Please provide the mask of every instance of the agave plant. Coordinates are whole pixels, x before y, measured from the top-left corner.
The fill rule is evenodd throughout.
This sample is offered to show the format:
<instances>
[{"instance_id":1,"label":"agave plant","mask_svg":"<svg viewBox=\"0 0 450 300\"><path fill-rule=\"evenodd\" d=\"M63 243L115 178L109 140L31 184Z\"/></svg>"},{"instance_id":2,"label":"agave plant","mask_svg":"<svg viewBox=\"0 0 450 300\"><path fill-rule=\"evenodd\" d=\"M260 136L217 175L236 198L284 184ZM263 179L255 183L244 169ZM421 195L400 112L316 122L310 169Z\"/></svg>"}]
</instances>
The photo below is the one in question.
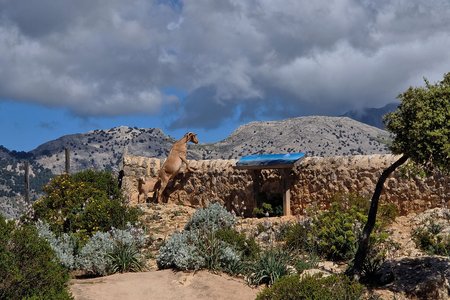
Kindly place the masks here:
<instances>
[{"instance_id":1,"label":"agave plant","mask_svg":"<svg viewBox=\"0 0 450 300\"><path fill-rule=\"evenodd\" d=\"M257 285L264 284L271 285L278 279L284 276L289 274L288 266L290 259L289 253L281 249L274 248L261 253L257 260L256 260L251 268L250 274L247 278L248 282L253 285Z\"/></svg>"},{"instance_id":2,"label":"agave plant","mask_svg":"<svg viewBox=\"0 0 450 300\"><path fill-rule=\"evenodd\" d=\"M127 244L118 242L115 246L112 252L107 255L111 261L111 269L112 273L121 272L121 273L129 271L134 272L140 271L144 268L144 263L139 252L137 248L131 244Z\"/></svg>"}]
</instances>

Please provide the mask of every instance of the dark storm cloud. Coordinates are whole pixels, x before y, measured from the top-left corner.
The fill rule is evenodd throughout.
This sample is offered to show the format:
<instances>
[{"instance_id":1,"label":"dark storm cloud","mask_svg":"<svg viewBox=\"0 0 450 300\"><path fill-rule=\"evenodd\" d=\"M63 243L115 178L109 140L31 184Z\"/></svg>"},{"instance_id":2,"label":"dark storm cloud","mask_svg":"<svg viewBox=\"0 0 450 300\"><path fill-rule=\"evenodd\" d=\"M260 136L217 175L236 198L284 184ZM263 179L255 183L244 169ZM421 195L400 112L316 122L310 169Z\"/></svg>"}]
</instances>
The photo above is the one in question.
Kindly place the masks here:
<instances>
[{"instance_id":1,"label":"dark storm cloud","mask_svg":"<svg viewBox=\"0 0 450 300\"><path fill-rule=\"evenodd\" d=\"M262 116L277 118L308 114L339 114L346 110L367 106L380 106L393 101L398 94L410 85L422 84L423 75L433 81L440 79L450 66L450 2L446 0L417 0L379 1L357 0L314 1L228 0L216 1L144 0L120 1L82 0L78 1L60 0L27 1L23 0L0 0L0 98L41 103L50 106L61 106L80 116L139 114L156 114L168 111L163 107L174 105L173 95L164 95L167 88L175 88L188 94L186 99L179 101L171 127L217 127L225 120L235 117L246 119Z\"/></svg>"},{"instance_id":2,"label":"dark storm cloud","mask_svg":"<svg viewBox=\"0 0 450 300\"><path fill-rule=\"evenodd\" d=\"M70 26L74 26L77 21L86 13L91 14L91 8L95 8L94 1L88 1L83 0L77 1L59 1L51 0L29 1L17 0L19 1L2 1L2 21L17 26L23 35L33 38L40 38L55 33L68 31ZM94 5L89 5L92 2Z\"/></svg>"},{"instance_id":3,"label":"dark storm cloud","mask_svg":"<svg viewBox=\"0 0 450 300\"><path fill-rule=\"evenodd\" d=\"M217 88L210 86L206 87L202 87L194 91L188 96L185 99L180 111L178 119L171 124L171 128L182 128L186 127L195 128L203 128L214 129L220 126L225 119L233 117L236 112L236 106L231 101L221 102L217 97Z\"/></svg>"},{"instance_id":4,"label":"dark storm cloud","mask_svg":"<svg viewBox=\"0 0 450 300\"><path fill-rule=\"evenodd\" d=\"M171 8L142 1L133 1L133 5L120 1L28 1L0 1L0 98L6 98L22 101L35 101L46 105L67 107L75 114L80 116L99 115L117 115L139 113L157 113L164 99L160 89L164 82L164 76L170 76L172 71L158 62L161 55L159 48L167 37L159 32L164 30L170 16L175 14Z\"/></svg>"}]
</instances>

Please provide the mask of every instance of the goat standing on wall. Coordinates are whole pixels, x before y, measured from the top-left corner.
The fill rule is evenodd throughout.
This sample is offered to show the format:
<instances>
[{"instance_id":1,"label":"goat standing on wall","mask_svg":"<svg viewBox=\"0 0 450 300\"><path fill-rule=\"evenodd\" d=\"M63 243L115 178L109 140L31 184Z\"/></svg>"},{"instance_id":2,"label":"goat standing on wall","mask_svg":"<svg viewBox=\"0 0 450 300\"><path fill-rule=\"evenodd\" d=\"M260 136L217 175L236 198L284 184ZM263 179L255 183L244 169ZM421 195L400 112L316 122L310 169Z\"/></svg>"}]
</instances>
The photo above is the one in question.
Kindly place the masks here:
<instances>
[{"instance_id":1,"label":"goat standing on wall","mask_svg":"<svg viewBox=\"0 0 450 300\"><path fill-rule=\"evenodd\" d=\"M187 143L191 142L198 145L197 135L191 132L187 132L181 139L174 143L171 149L167 158L163 164L159 172L160 186L158 193L157 201L161 202L163 193L169 181L175 177L179 173L183 163L186 165L186 170L191 172L191 169L186 158L187 154Z\"/></svg>"}]
</instances>

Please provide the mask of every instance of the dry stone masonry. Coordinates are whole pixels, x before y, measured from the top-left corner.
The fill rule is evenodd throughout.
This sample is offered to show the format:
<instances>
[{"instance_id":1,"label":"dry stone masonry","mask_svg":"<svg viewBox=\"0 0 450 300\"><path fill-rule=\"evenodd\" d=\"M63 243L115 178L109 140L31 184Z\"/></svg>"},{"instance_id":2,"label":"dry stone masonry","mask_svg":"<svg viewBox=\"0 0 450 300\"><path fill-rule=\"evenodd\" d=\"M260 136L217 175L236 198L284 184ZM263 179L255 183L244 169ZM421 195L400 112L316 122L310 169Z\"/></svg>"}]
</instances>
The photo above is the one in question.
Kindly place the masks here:
<instances>
[{"instance_id":1,"label":"dry stone masonry","mask_svg":"<svg viewBox=\"0 0 450 300\"><path fill-rule=\"evenodd\" d=\"M256 204L254 198L263 197L269 198L283 193L280 170L264 170L255 172L250 170L239 170L235 168L237 160L199 160L189 161L189 165L197 169L193 172L182 172L170 183L166 190L167 202L196 207L203 207L212 202L218 201L237 214L251 215ZM365 196L369 199L381 172L399 157L393 155L365 155L325 157L307 157L295 166L290 172L288 179L288 185L291 191L291 210L294 215L304 214L307 207L315 206L323 208L327 207L332 196L339 192L350 193L357 193ZM396 204L401 214L422 211L429 208L444 206L450 207L450 177L436 173L432 176L424 178L403 178L397 170L385 183L385 189L381 198L381 202L390 202ZM123 185L131 203L137 203L137 179L142 176L149 177L156 177L163 161L158 158L153 158L134 156L125 156L123 167L125 174ZM254 182L259 182L257 187Z\"/></svg>"}]
</instances>

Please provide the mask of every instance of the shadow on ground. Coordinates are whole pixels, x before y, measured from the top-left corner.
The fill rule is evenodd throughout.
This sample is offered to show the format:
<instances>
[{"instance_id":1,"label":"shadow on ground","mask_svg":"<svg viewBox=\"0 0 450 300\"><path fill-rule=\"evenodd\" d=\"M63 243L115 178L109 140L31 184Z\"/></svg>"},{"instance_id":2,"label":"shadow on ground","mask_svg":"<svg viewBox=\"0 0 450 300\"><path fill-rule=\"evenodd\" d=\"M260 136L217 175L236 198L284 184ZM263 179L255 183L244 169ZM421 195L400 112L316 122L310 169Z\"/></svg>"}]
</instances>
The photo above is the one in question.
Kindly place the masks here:
<instances>
[{"instance_id":1,"label":"shadow on ground","mask_svg":"<svg viewBox=\"0 0 450 300\"><path fill-rule=\"evenodd\" d=\"M435 256L425 256L427 257L407 258L385 262L382 267L382 278L390 282L380 287L380 288L389 290L395 293L400 293L412 298L437 300L442 299L450 299L450 258Z\"/></svg>"}]
</instances>

